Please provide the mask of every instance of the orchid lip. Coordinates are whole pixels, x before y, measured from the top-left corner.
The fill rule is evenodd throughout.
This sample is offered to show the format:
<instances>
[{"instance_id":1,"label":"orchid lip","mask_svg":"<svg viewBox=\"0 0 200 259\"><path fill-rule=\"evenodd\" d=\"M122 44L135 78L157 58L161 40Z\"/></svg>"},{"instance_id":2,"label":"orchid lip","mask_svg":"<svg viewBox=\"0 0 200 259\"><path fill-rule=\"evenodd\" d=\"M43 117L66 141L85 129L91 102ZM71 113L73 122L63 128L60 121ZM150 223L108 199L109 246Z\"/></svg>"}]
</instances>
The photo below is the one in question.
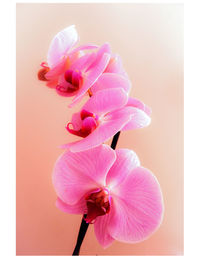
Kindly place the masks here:
<instances>
[{"instance_id":1,"label":"orchid lip","mask_svg":"<svg viewBox=\"0 0 200 259\"><path fill-rule=\"evenodd\" d=\"M88 223L93 224L98 216L102 216L109 213L110 211L110 205L111 203L109 190L106 188L99 188L95 190L86 195L85 198L87 206L87 216L85 217L85 221Z\"/></svg>"}]
</instances>

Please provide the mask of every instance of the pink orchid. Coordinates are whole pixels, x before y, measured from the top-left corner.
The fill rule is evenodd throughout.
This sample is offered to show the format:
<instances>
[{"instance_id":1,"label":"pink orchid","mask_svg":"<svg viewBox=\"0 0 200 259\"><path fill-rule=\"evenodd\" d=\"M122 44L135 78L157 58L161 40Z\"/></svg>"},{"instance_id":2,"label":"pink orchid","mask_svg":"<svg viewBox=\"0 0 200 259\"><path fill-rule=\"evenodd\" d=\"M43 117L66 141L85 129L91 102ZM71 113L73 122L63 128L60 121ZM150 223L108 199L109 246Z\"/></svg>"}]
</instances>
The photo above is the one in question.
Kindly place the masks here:
<instances>
[{"instance_id":1,"label":"pink orchid","mask_svg":"<svg viewBox=\"0 0 200 259\"><path fill-rule=\"evenodd\" d=\"M47 60L47 65L44 61L41 65L43 67L38 73L38 78L41 80L46 81L47 86L55 88L58 93L63 96L75 96L72 102L71 106L80 100L104 71L109 63L110 57L110 46L106 43L99 47L95 45L87 44L74 49L72 49L78 40L78 35L74 25L68 27L56 34L51 43L48 51ZM87 53L88 50L93 50L92 54L91 52Z\"/></svg>"},{"instance_id":2,"label":"pink orchid","mask_svg":"<svg viewBox=\"0 0 200 259\"><path fill-rule=\"evenodd\" d=\"M102 90L95 93L85 104L80 112L76 113L72 116L72 120L66 127L69 132L73 134L84 138L80 140L63 145L62 148L69 148L72 152L76 152L86 150L99 145L106 141L114 135L119 131L124 130L134 129L143 127L148 126L151 120L149 116L149 109L143 103L138 100L132 98L128 99L128 95L123 88L111 88ZM147 109L148 113L146 113Z\"/></svg>"},{"instance_id":3,"label":"pink orchid","mask_svg":"<svg viewBox=\"0 0 200 259\"><path fill-rule=\"evenodd\" d=\"M163 199L159 184L154 175L147 169L141 167L138 157L132 150L124 149L112 150L108 145L101 145L97 147L86 151L74 153L67 151L62 154L58 159L55 166L53 174L53 183L58 197L56 203L56 205L61 211L74 214L87 214L84 220L88 223L94 223L94 228L97 239L104 248L108 247L115 240L123 242L133 243L142 241L148 238L159 226L162 220L163 210Z\"/></svg>"}]
</instances>

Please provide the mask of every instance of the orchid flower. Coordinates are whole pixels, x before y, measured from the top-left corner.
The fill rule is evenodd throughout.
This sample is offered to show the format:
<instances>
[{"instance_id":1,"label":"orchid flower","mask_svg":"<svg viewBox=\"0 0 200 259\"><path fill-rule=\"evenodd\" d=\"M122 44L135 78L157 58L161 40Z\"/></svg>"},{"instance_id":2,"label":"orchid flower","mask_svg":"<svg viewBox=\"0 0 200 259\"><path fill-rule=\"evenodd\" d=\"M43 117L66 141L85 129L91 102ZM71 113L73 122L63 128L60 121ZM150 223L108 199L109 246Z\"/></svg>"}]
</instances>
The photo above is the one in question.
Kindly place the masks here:
<instances>
[{"instance_id":1,"label":"orchid flower","mask_svg":"<svg viewBox=\"0 0 200 259\"><path fill-rule=\"evenodd\" d=\"M103 144L95 148L85 151L75 153L68 151L64 152L58 159L55 165L53 175L53 183L58 197L56 203L57 208L64 212L75 214L87 214L84 220L88 223L94 223L94 228L96 237L100 244L105 248L109 246L115 239L122 242L135 243L147 239L159 226L162 220L163 210L163 200L161 190L158 182L155 176L147 169L140 166L140 162L137 156L133 151L126 149L119 149L115 151L108 146Z\"/></svg>"},{"instance_id":2,"label":"orchid flower","mask_svg":"<svg viewBox=\"0 0 200 259\"><path fill-rule=\"evenodd\" d=\"M140 128L148 126L151 120L149 116L151 110L138 100L131 98L128 99L128 95L123 88L108 88L110 89L101 90L95 93L85 104L82 108L80 112L76 113L72 116L72 121L68 123L66 129L72 134L82 137L82 139L75 142L71 142L60 147L65 148L69 148L72 152L76 152L86 150L90 148L98 146L112 137L120 130L126 130Z\"/></svg>"},{"instance_id":3,"label":"orchid flower","mask_svg":"<svg viewBox=\"0 0 200 259\"><path fill-rule=\"evenodd\" d=\"M46 81L47 86L51 87L56 89L57 93L63 96L69 97L74 96L71 106L78 102L90 88L106 68L109 62L110 58L110 48L109 44L105 43L100 47L91 44L85 45L72 49L78 41L78 35L74 25L72 25L57 33L51 42L48 52L47 59L47 63L43 62L41 65L43 68L39 70L38 74L38 78L43 81ZM87 53L88 50L93 50L93 53Z\"/></svg>"}]
</instances>

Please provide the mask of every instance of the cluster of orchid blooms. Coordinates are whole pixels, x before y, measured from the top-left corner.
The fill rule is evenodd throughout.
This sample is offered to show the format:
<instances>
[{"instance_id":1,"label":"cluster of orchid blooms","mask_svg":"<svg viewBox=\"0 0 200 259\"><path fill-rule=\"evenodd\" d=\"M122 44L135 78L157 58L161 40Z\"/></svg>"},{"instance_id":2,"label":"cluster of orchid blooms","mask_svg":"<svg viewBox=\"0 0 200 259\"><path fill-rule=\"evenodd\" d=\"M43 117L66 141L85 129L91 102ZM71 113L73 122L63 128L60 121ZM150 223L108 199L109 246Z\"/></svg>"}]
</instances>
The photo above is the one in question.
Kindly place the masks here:
<instances>
[{"instance_id":1,"label":"cluster of orchid blooms","mask_svg":"<svg viewBox=\"0 0 200 259\"><path fill-rule=\"evenodd\" d=\"M87 223L93 223L96 237L100 244L106 249L115 240L131 243L139 242L149 237L159 226L162 220L163 212L163 200L161 190L158 182L154 175L147 169L140 166L140 162L135 152L128 149L120 149L114 150L104 143L118 132L145 127L150 124L151 109L137 99L129 97L131 83L122 65L120 57L112 53L109 44L105 43L101 46L88 44L77 47L74 46L78 41L78 35L74 25L60 31L53 39L48 50L47 63L43 62L38 73L38 78L46 83L46 85L56 90L59 95L66 97L73 97L70 107L72 107L86 95L90 97L79 112L73 114L71 121L67 124L66 128L69 133L79 136L80 140L62 145L65 151L58 159L55 165L53 175L53 183L58 197L55 205L63 212L86 215L84 219Z\"/></svg>"}]
</instances>

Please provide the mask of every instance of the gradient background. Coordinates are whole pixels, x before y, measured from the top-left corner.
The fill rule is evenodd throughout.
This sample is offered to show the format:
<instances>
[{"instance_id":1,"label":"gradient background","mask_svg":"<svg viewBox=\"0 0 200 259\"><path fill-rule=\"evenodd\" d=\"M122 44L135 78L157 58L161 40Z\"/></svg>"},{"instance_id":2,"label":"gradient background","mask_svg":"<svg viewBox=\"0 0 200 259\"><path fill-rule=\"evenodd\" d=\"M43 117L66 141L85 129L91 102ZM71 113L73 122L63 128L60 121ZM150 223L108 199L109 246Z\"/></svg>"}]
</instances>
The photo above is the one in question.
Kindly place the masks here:
<instances>
[{"instance_id":1,"label":"gradient background","mask_svg":"<svg viewBox=\"0 0 200 259\"><path fill-rule=\"evenodd\" d=\"M133 149L138 155L143 166L149 168L157 177L163 192L165 207L165 212L163 222L158 231L145 241L137 244L126 244L115 241L110 247L104 250L98 243L95 237L93 226L89 227L81 249L81 255L183 255L183 249L183 5L179 4L94 4L17 4L17 212L17 231L17 255L71 255L75 244L81 220L81 215L72 215L61 212L55 206L56 195L51 182L51 175L54 164L57 158L62 152L57 146L79 138L67 133L64 126L71 119L72 113L76 112L86 100L72 109L68 109L69 99L57 95L55 91L46 87L44 83L37 80L37 73L40 63L45 60L50 41L56 33L71 24L75 24L80 36L80 44L88 43L101 44L105 42L110 42L113 53L118 53L122 58L124 66L133 84L131 95L142 100L152 108L152 122L149 127L133 131L123 132L118 143L118 147Z\"/></svg>"}]
</instances>

